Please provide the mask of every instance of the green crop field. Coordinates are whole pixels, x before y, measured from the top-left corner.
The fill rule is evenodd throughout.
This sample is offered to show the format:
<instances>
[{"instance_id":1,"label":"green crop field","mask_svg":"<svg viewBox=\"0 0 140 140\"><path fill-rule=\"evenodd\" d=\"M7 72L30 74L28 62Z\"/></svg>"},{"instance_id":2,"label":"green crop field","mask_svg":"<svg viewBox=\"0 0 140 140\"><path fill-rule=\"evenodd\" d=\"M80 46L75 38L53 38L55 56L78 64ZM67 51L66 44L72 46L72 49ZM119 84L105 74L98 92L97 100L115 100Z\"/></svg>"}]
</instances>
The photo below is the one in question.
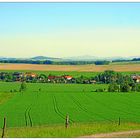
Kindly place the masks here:
<instances>
[{"instance_id":1,"label":"green crop field","mask_svg":"<svg viewBox=\"0 0 140 140\"><path fill-rule=\"evenodd\" d=\"M0 72L32 72L38 74L45 74L47 77L49 74L54 75L60 76L63 75L70 75L74 77L80 77L81 75L87 77L93 77L97 75L98 74L100 73L98 72L85 72L71 71L41 71L27 70L29 71L25 70L0 70Z\"/></svg>"},{"instance_id":2,"label":"green crop field","mask_svg":"<svg viewBox=\"0 0 140 140\"><path fill-rule=\"evenodd\" d=\"M5 94L13 96L9 98L5 102L0 105L0 125L2 128L3 122L3 117L6 117L7 121L7 127L20 127L31 126L54 125L63 125L65 122L65 117L67 113L70 117L70 124L79 123L89 123L106 122L110 123L117 122L120 116L122 122L140 122L140 102L139 104L140 97L140 93L110 93L106 92L102 93L94 92L97 88L107 88L107 85L81 84L44 84L40 83L34 84L27 84L27 91L20 93L21 92L12 93L8 92L12 89L18 90L20 86L20 83L8 83L0 82L0 92ZM41 91L38 91L40 87Z\"/></svg>"},{"instance_id":3,"label":"green crop field","mask_svg":"<svg viewBox=\"0 0 140 140\"><path fill-rule=\"evenodd\" d=\"M99 74L103 72L85 72L71 71L42 71L28 70L29 71L25 70L0 70L0 72L25 72L23 73L27 72L31 72L35 73L39 75L40 74L45 74L47 77L49 74L59 76L66 75L70 75L76 78L82 76L84 76L88 78L89 77L94 77ZM133 72L129 71L131 72L117 72L123 74L123 75L127 75L140 74L140 72L136 71L135 73L135 71Z\"/></svg>"}]
</instances>

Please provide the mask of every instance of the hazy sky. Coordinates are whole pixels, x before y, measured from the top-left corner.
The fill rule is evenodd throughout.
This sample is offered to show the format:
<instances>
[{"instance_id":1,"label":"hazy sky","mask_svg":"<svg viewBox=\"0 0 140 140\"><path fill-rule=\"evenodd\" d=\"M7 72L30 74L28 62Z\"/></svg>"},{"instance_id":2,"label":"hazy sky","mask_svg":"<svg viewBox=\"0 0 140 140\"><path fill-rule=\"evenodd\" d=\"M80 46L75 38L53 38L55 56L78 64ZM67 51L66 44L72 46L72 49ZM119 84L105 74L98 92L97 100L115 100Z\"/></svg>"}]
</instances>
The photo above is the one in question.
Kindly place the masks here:
<instances>
[{"instance_id":1,"label":"hazy sky","mask_svg":"<svg viewBox=\"0 0 140 140\"><path fill-rule=\"evenodd\" d=\"M109 56L135 56L140 55L140 3L0 3L0 56L17 57L29 57L42 55L46 56L57 57L64 57L85 55L100 56L104 57Z\"/></svg>"}]
</instances>

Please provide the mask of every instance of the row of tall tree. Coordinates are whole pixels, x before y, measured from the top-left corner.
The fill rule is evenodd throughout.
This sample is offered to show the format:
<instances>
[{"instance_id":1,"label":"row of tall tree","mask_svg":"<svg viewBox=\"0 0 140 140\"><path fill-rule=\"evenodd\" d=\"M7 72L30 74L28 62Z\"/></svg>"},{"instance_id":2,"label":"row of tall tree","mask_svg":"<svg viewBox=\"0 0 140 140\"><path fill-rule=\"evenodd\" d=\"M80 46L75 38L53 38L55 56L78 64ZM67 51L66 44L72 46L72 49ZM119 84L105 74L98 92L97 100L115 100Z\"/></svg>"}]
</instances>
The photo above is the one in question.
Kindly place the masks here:
<instances>
[{"instance_id":1,"label":"row of tall tree","mask_svg":"<svg viewBox=\"0 0 140 140\"><path fill-rule=\"evenodd\" d=\"M58 65L84 65L88 64L103 65L107 65L111 62L109 61L104 60L102 61L91 61L93 60L89 61L81 61L83 60L79 61L71 61L73 60L67 61L59 61L45 60L20 60L16 59L14 60L0 60L0 63L14 63L29 64L43 64Z\"/></svg>"},{"instance_id":2,"label":"row of tall tree","mask_svg":"<svg viewBox=\"0 0 140 140\"><path fill-rule=\"evenodd\" d=\"M117 83L113 83L109 85L108 90L110 92L128 92L132 91L137 92L135 91L140 92L140 84L132 82L133 83L124 82L126 83L121 83L119 86Z\"/></svg>"},{"instance_id":3,"label":"row of tall tree","mask_svg":"<svg viewBox=\"0 0 140 140\"><path fill-rule=\"evenodd\" d=\"M108 70L104 72L99 74L93 78L98 83L106 84L115 83L119 84L127 82L129 83L134 82L131 76L132 75L123 75L122 73L118 73L114 71L110 70Z\"/></svg>"}]
</instances>

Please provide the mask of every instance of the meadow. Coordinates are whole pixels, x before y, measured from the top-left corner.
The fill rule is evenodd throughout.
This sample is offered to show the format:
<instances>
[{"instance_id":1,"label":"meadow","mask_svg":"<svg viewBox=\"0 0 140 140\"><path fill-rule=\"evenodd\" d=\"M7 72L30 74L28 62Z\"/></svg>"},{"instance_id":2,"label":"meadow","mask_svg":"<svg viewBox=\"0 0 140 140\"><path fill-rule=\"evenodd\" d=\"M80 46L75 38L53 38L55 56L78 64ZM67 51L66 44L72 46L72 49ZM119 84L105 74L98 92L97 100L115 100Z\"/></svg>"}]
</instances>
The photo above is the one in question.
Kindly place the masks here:
<instances>
[{"instance_id":1,"label":"meadow","mask_svg":"<svg viewBox=\"0 0 140 140\"><path fill-rule=\"evenodd\" d=\"M65 125L65 118L68 113L70 120L70 124L81 123L95 123L106 122L111 123L118 122L118 118L120 117L122 122L129 122L140 123L140 113L139 106L140 94L131 92L132 93L121 93L95 92L96 89L101 88L107 88L108 85L94 84L56 84L28 83L26 92L10 92L11 88L17 90L20 88L20 83L10 83L0 82L0 92L5 94L13 96L9 98L5 102L0 105L0 110L1 114L0 121L1 128L3 124L3 117L7 117L7 128L16 127L34 126L51 125ZM41 91L38 90L41 89Z\"/></svg>"},{"instance_id":2,"label":"meadow","mask_svg":"<svg viewBox=\"0 0 140 140\"><path fill-rule=\"evenodd\" d=\"M133 133L132 133L125 135L120 136L126 138L140 138L140 133L135 133L133 131L138 130L140 129L140 124L138 123L121 123L121 125L119 125L116 123L94 123L78 124L80 123L76 124L70 125L68 129L65 128L64 125L43 126L31 127L27 127L11 128L7 128L5 133L5 137L8 138L79 138L77 137L83 138L92 136L97 134L106 133L116 132L129 131L133 132ZM0 129L0 135L2 131ZM118 137L120 138L119 135Z\"/></svg>"}]
</instances>

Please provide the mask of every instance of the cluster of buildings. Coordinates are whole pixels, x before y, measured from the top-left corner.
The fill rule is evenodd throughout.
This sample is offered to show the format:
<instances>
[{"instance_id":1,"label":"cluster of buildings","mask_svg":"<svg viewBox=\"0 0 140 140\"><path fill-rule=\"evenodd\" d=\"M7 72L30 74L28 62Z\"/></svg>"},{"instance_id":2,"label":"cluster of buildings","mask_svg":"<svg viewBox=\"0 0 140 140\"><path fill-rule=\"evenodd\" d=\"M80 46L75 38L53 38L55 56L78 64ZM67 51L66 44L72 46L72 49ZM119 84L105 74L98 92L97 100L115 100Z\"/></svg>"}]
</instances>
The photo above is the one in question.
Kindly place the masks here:
<instances>
[{"instance_id":1,"label":"cluster of buildings","mask_svg":"<svg viewBox=\"0 0 140 140\"><path fill-rule=\"evenodd\" d=\"M62 76L48 76L48 81L50 81L56 79L62 79L63 78L67 80L71 80L73 77L68 75L64 75Z\"/></svg>"},{"instance_id":2,"label":"cluster of buildings","mask_svg":"<svg viewBox=\"0 0 140 140\"><path fill-rule=\"evenodd\" d=\"M22 81L24 79L28 81L32 81L32 80L36 79L43 82L43 81L45 82L49 81L47 82L59 82L57 83L62 82L66 82L66 84L69 80L69 82L73 82L77 79L72 76L68 75L65 75L59 76L49 75L47 76L43 74L38 75L38 74L31 72L25 72L27 73L20 72L16 72L12 73L8 72L0 72L0 79L3 80L8 79L8 80L10 79L12 81ZM140 83L140 75L131 75L131 77L136 83ZM81 82L84 83L91 84L95 84L96 82L96 80L86 79L85 79ZM44 75L43 77L40 75Z\"/></svg>"},{"instance_id":3,"label":"cluster of buildings","mask_svg":"<svg viewBox=\"0 0 140 140\"><path fill-rule=\"evenodd\" d=\"M39 75L35 73L31 72L21 73L23 72L15 72L10 75L13 77L14 77L15 81L20 81L24 78L28 78L27 79L29 78L31 79L35 78L39 78ZM52 80L64 78L65 80L69 80L73 79L73 77L69 75L57 76L53 76L49 75L48 77L45 77L49 80L47 81L52 81ZM0 72L0 76L2 80L3 79L7 76L11 74L7 72Z\"/></svg>"},{"instance_id":4,"label":"cluster of buildings","mask_svg":"<svg viewBox=\"0 0 140 140\"><path fill-rule=\"evenodd\" d=\"M140 83L140 75L132 75L131 77L136 83Z\"/></svg>"}]
</instances>

